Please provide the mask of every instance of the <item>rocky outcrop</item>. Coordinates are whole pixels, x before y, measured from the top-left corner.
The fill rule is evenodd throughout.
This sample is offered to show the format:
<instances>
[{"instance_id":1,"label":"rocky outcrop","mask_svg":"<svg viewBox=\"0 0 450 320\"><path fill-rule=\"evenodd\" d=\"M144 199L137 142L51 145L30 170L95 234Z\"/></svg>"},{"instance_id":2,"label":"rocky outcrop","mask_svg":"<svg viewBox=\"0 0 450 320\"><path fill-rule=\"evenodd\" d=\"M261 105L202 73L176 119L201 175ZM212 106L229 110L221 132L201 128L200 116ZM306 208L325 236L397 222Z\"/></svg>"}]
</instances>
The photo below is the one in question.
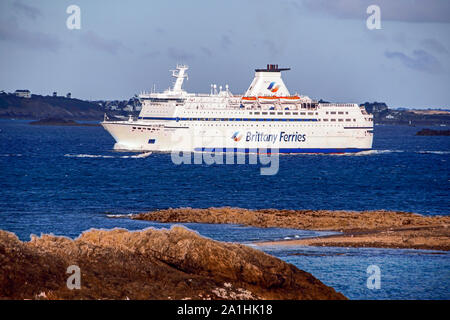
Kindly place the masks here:
<instances>
[{"instance_id":1,"label":"rocky outcrop","mask_svg":"<svg viewBox=\"0 0 450 320\"><path fill-rule=\"evenodd\" d=\"M391 228L384 230L378 230L362 232L348 232L341 234L329 236L290 240L254 243L260 245L280 245L287 246L289 245L339 247L357 247L386 248L409 249L420 249L450 251L450 230L449 225L438 225L436 226Z\"/></svg>"},{"instance_id":2,"label":"rocky outcrop","mask_svg":"<svg viewBox=\"0 0 450 320\"><path fill-rule=\"evenodd\" d=\"M107 230L93 230L85 232L78 238L74 240L67 238L48 235L33 238L28 242L22 242L12 233L0 231L0 298L15 299L223 299L346 299L343 295L322 283L311 275L281 260L244 245L219 242L201 237L197 234L182 227L174 227L169 230L148 229L143 231L133 232L121 229ZM67 278L71 275L65 272L70 265L77 265L81 271L81 288L69 290L66 285Z\"/></svg>"},{"instance_id":3,"label":"rocky outcrop","mask_svg":"<svg viewBox=\"0 0 450 320\"><path fill-rule=\"evenodd\" d=\"M185 208L160 210L138 214L131 218L136 219L163 222L174 222L219 223L241 224L258 227L271 227L290 228L307 230L336 231L342 232L344 234L334 236L306 239L271 242L267 244L334 246L405 248L450 250L450 216L423 216L412 213L380 210L359 212L351 211L305 210L285 210L269 209L253 210L225 207L221 208L195 209Z\"/></svg>"},{"instance_id":4,"label":"rocky outcrop","mask_svg":"<svg viewBox=\"0 0 450 320\"><path fill-rule=\"evenodd\" d=\"M430 216L425 217L414 213L381 210L371 211L359 211L303 210L290 210L268 209L252 210L240 208L223 207L221 208L209 208L205 209L183 208L158 210L139 214L132 216L133 219L163 222L181 222L214 223L220 224L224 223L237 224L259 227L275 227L311 230L357 231L363 231L384 228L420 226L429 226L439 224L450 224L450 217Z\"/></svg>"},{"instance_id":5,"label":"rocky outcrop","mask_svg":"<svg viewBox=\"0 0 450 320\"><path fill-rule=\"evenodd\" d=\"M416 135L421 136L450 136L450 130L440 130L426 129L422 129L416 133Z\"/></svg>"}]
</instances>

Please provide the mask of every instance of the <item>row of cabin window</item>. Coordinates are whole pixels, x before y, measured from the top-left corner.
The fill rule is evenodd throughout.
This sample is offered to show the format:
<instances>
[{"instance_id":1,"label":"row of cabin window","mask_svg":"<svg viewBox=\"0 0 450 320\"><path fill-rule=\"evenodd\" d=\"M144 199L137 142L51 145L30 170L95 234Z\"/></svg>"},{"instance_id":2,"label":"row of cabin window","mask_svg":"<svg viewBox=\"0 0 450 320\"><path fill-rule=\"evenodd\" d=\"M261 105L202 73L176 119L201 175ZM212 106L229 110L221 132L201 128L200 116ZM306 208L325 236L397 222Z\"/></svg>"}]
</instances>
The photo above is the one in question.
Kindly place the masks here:
<instances>
[{"instance_id":1,"label":"row of cabin window","mask_svg":"<svg viewBox=\"0 0 450 320\"><path fill-rule=\"evenodd\" d=\"M291 112L261 112L261 113L262 115L266 115L268 114L273 115L277 114L278 115L291 115ZM314 115L314 114L314 112L307 112L309 113L303 112L292 112L292 115L307 115ZM259 115L260 113L260 112L254 112L253 114L255 115ZM315 113L317 116L318 114L318 112ZM250 113L251 115L253 113L251 111Z\"/></svg>"},{"instance_id":2,"label":"row of cabin window","mask_svg":"<svg viewBox=\"0 0 450 320\"><path fill-rule=\"evenodd\" d=\"M321 121L326 121L324 122L330 121L334 122L337 120L335 119L324 119ZM340 122L343 122L344 120L345 119L336 119ZM346 119L345 120L346 122L350 122L352 119ZM356 122L356 119L353 119L354 122L355 120Z\"/></svg>"},{"instance_id":3,"label":"row of cabin window","mask_svg":"<svg viewBox=\"0 0 450 320\"><path fill-rule=\"evenodd\" d=\"M337 111L331 111L330 114L336 114L336 112ZM341 112L342 111L338 112L337 113L338 114L342 114L340 115L345 114L343 113L345 112ZM329 114L328 110L326 113L327 114ZM348 114L348 112L346 112L344 113L347 114Z\"/></svg>"},{"instance_id":4,"label":"row of cabin window","mask_svg":"<svg viewBox=\"0 0 450 320\"><path fill-rule=\"evenodd\" d=\"M267 114L273 115L277 114L278 115L315 115L313 114L318 115L318 112L274 112L275 111L267 112L251 112L250 110L249 114L252 115L261 115L259 114L265 115L269 115ZM240 114L244 114L244 112L231 112L227 114L236 114L236 113ZM221 114L225 114L222 112L218 113ZM189 114L192 112L185 112ZM211 113L209 112L205 112L208 114ZM158 113L160 112L158 111L154 111ZM214 113L214 112L210 112L212 113ZM342 112L338 113L341 114L341 113ZM348 112L345 113L348 114ZM331 113L334 114L336 113Z\"/></svg>"}]
</instances>

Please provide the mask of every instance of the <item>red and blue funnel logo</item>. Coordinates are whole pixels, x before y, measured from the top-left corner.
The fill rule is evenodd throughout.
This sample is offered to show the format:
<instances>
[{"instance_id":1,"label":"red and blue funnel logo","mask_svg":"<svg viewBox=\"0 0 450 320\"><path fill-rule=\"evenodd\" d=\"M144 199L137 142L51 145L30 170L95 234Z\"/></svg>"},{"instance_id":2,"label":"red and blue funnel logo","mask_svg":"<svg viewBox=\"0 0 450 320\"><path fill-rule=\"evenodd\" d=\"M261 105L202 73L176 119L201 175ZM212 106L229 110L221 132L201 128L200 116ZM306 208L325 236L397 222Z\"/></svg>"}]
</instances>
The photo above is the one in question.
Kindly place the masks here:
<instances>
[{"instance_id":1,"label":"red and blue funnel logo","mask_svg":"<svg viewBox=\"0 0 450 320\"><path fill-rule=\"evenodd\" d=\"M277 82L271 82L267 89L271 91L272 93L276 93L280 87L281 86L275 83Z\"/></svg>"},{"instance_id":2,"label":"red and blue funnel logo","mask_svg":"<svg viewBox=\"0 0 450 320\"><path fill-rule=\"evenodd\" d=\"M239 134L239 130L238 132L236 132L232 135L232 139L237 142L241 140L242 136L242 134Z\"/></svg>"}]
</instances>

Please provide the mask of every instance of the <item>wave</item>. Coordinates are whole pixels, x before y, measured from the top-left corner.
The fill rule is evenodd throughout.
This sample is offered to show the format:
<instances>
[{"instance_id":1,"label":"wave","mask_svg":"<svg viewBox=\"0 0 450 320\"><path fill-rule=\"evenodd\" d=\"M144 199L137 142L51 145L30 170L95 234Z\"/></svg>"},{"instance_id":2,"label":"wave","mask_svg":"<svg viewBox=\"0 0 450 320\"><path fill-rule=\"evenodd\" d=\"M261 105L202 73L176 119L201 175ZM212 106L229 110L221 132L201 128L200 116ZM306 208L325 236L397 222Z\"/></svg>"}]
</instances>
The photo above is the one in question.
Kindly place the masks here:
<instances>
[{"instance_id":1,"label":"wave","mask_svg":"<svg viewBox=\"0 0 450 320\"><path fill-rule=\"evenodd\" d=\"M145 158L151 155L153 153L151 152L145 152L140 154L128 156L122 156L119 158Z\"/></svg>"},{"instance_id":2,"label":"wave","mask_svg":"<svg viewBox=\"0 0 450 320\"><path fill-rule=\"evenodd\" d=\"M131 214L107 214L106 216L110 218L119 218L126 217L130 217L134 214L129 213Z\"/></svg>"},{"instance_id":3,"label":"wave","mask_svg":"<svg viewBox=\"0 0 450 320\"><path fill-rule=\"evenodd\" d=\"M450 154L450 151L419 151L416 153L423 154L437 154L441 155Z\"/></svg>"},{"instance_id":4,"label":"wave","mask_svg":"<svg viewBox=\"0 0 450 320\"><path fill-rule=\"evenodd\" d=\"M63 156L67 157L82 158L114 158L114 156L100 155L82 154L66 154Z\"/></svg>"},{"instance_id":5,"label":"wave","mask_svg":"<svg viewBox=\"0 0 450 320\"><path fill-rule=\"evenodd\" d=\"M121 156L103 155L83 154L67 154L63 155L66 157L79 158L135 158L133 159L140 158L145 158L152 154L152 152L145 152L140 154L127 156Z\"/></svg>"},{"instance_id":6,"label":"wave","mask_svg":"<svg viewBox=\"0 0 450 320\"><path fill-rule=\"evenodd\" d=\"M450 154L450 151L428 151L424 150L418 151L414 151L394 150L370 150L368 151L364 151L356 153L341 154L341 155L354 156L378 155L381 154L397 153L408 152L412 152L420 154L434 154L443 155Z\"/></svg>"},{"instance_id":7,"label":"wave","mask_svg":"<svg viewBox=\"0 0 450 320\"><path fill-rule=\"evenodd\" d=\"M353 154L356 155L377 155L382 154L397 153L401 153L406 151L400 150L392 150L388 149L386 150L372 150L364 151L357 153Z\"/></svg>"},{"instance_id":8,"label":"wave","mask_svg":"<svg viewBox=\"0 0 450 320\"><path fill-rule=\"evenodd\" d=\"M23 155L21 154L0 154L1 157L20 157Z\"/></svg>"},{"instance_id":9,"label":"wave","mask_svg":"<svg viewBox=\"0 0 450 320\"><path fill-rule=\"evenodd\" d=\"M318 154L316 155L325 156L365 156L376 155L393 153L397 153L406 152L403 150L370 150L366 151L362 151L354 153L347 153L327 154Z\"/></svg>"}]
</instances>

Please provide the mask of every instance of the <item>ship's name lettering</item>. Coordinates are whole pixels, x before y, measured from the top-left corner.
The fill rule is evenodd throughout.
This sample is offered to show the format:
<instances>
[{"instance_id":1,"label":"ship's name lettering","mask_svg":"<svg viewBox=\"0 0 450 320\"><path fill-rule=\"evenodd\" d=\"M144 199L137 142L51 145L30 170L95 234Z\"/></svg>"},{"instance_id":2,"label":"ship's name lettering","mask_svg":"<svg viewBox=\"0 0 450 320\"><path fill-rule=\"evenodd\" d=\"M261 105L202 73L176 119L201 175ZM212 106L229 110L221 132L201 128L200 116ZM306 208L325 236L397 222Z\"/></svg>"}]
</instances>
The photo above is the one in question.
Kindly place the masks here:
<instances>
[{"instance_id":1,"label":"ship's name lettering","mask_svg":"<svg viewBox=\"0 0 450 320\"><path fill-rule=\"evenodd\" d=\"M246 135L246 141L249 142L270 142L275 143L276 141L283 142L305 142L306 140L306 134L302 134L297 132L293 133L287 133L283 131L278 134L271 134L273 133L268 134L261 132L257 132L253 133L249 131Z\"/></svg>"}]
</instances>

